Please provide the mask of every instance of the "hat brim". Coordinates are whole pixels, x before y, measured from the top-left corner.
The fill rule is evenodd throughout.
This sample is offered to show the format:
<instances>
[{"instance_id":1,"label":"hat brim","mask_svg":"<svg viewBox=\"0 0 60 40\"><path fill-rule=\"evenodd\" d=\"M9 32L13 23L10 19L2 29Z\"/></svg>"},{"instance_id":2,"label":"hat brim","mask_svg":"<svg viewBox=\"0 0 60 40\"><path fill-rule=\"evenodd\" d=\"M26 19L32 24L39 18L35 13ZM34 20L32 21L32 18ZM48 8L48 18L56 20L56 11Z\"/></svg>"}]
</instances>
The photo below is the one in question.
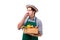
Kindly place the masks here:
<instances>
[{"instance_id":1,"label":"hat brim","mask_svg":"<svg viewBox=\"0 0 60 40\"><path fill-rule=\"evenodd\" d=\"M32 7L34 9L35 9L36 12L38 12L38 10L35 6L31 5L26 5L27 8Z\"/></svg>"}]
</instances>

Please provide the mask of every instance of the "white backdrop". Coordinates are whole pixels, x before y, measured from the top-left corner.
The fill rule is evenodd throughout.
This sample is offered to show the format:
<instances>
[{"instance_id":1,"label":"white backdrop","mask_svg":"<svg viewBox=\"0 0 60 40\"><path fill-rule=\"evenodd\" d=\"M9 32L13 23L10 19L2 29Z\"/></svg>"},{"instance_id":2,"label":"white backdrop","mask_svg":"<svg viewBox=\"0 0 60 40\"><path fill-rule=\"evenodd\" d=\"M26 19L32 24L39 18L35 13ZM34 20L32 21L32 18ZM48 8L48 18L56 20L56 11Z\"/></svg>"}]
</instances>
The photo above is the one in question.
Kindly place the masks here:
<instances>
[{"instance_id":1,"label":"white backdrop","mask_svg":"<svg viewBox=\"0 0 60 40\"><path fill-rule=\"evenodd\" d=\"M17 25L23 17L26 12L26 7L24 7L28 4L32 4L36 6L39 10L40 11L36 13L36 16L42 21L43 27L43 34L40 38L39 36L39 40L60 40L59 36L60 38L60 30L59 32L60 28L60 4L59 0L0 0L0 40L21 40L22 38L22 32L23 34L22 30L17 30Z\"/></svg>"}]
</instances>

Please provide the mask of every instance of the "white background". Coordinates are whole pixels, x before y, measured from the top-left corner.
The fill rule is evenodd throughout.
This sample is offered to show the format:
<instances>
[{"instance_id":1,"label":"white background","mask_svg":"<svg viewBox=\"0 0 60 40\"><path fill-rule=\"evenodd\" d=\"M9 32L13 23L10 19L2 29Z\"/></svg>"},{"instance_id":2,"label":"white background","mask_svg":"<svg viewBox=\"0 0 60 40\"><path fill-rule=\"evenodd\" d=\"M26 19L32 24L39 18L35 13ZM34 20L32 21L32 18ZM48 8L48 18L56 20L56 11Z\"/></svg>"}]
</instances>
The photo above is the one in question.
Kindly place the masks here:
<instances>
[{"instance_id":1,"label":"white background","mask_svg":"<svg viewBox=\"0 0 60 40\"><path fill-rule=\"evenodd\" d=\"M0 0L0 40L21 40L22 38L22 32L23 34L22 30L17 30L17 25L23 17L26 12L26 7L24 7L28 4L32 4L36 6L39 10L40 11L36 13L36 16L42 21L43 27L43 34L40 38L39 36L39 40L60 40L60 30L59 32L60 28L60 1L58 0Z\"/></svg>"}]
</instances>

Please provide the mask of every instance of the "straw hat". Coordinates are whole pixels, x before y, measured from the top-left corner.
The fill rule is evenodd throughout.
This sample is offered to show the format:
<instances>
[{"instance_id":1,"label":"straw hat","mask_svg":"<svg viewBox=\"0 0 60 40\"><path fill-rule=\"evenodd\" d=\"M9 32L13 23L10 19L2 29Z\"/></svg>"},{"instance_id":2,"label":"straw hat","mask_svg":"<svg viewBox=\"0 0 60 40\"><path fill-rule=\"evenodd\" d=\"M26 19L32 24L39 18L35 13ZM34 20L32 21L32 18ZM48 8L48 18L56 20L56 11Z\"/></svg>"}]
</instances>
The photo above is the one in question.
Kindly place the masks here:
<instances>
[{"instance_id":1,"label":"straw hat","mask_svg":"<svg viewBox=\"0 0 60 40\"><path fill-rule=\"evenodd\" d=\"M26 5L27 9L29 7L33 7L31 8L35 9L36 13L38 10L34 5Z\"/></svg>"}]
</instances>

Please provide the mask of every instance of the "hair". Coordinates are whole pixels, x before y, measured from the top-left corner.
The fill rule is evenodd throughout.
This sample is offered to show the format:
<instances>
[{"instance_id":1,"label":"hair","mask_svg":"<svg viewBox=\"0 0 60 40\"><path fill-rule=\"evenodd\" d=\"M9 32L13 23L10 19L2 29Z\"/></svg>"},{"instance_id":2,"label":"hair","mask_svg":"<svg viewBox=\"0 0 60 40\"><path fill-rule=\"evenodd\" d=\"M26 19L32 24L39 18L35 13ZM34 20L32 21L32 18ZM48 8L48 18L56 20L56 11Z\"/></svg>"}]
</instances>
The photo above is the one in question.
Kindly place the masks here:
<instances>
[{"instance_id":1,"label":"hair","mask_svg":"<svg viewBox=\"0 0 60 40\"><path fill-rule=\"evenodd\" d=\"M28 8L26 9L31 8L32 11L35 11L35 13L34 13L35 15L36 11L35 9L31 7L26 7Z\"/></svg>"},{"instance_id":2,"label":"hair","mask_svg":"<svg viewBox=\"0 0 60 40\"><path fill-rule=\"evenodd\" d=\"M36 12L36 10L35 9L31 7L31 10Z\"/></svg>"}]
</instances>

